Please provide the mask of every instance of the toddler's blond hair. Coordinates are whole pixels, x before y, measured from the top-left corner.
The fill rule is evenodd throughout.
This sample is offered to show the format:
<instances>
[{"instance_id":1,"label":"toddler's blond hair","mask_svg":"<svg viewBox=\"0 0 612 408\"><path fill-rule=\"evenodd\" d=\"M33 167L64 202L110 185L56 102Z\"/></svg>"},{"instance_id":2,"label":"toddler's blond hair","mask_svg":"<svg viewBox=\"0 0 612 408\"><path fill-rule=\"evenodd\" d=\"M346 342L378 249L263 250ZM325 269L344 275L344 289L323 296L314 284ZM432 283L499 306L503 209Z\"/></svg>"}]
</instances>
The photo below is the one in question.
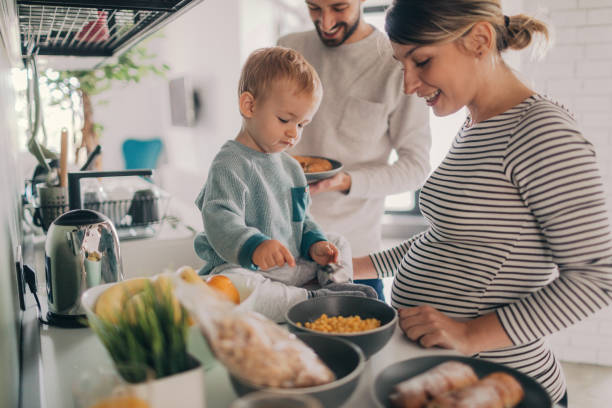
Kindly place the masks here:
<instances>
[{"instance_id":1,"label":"toddler's blond hair","mask_svg":"<svg viewBox=\"0 0 612 408\"><path fill-rule=\"evenodd\" d=\"M261 48L252 52L243 66L238 88L238 96L247 91L257 99L265 97L272 84L282 80L289 80L297 86L296 92L309 94L315 96L322 94L322 86L318 75L316 71L298 51L284 47L277 46L273 47Z\"/></svg>"}]
</instances>

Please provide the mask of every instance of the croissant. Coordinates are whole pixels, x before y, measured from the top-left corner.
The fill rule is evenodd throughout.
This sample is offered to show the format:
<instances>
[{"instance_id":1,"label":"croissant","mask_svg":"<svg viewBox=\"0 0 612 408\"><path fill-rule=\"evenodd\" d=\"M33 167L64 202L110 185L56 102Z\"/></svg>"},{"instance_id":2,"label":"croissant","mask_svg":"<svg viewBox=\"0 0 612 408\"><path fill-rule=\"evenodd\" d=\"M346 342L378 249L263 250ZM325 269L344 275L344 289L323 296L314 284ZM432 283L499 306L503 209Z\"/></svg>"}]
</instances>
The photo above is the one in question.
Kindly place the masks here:
<instances>
[{"instance_id":1,"label":"croissant","mask_svg":"<svg viewBox=\"0 0 612 408\"><path fill-rule=\"evenodd\" d=\"M425 407L427 403L436 397L450 391L476 383L478 379L472 368L468 365L457 361L448 361L437 366L421 374L411 378L398 384L394 388L394 393L389 397L394 408L420 408Z\"/></svg>"},{"instance_id":2,"label":"croissant","mask_svg":"<svg viewBox=\"0 0 612 408\"><path fill-rule=\"evenodd\" d=\"M330 161L326 159L306 156L293 156L293 158L299 162L302 168L305 173L310 173L327 171L332 170L333 167Z\"/></svg>"},{"instance_id":3,"label":"croissant","mask_svg":"<svg viewBox=\"0 0 612 408\"><path fill-rule=\"evenodd\" d=\"M521 386L515 378L508 374L501 372L495 372L485 377L473 385L460 389L448 392L435 398L435 399L425 407L429 408L511 408L516 406L523 398L524 392Z\"/></svg>"}]
</instances>

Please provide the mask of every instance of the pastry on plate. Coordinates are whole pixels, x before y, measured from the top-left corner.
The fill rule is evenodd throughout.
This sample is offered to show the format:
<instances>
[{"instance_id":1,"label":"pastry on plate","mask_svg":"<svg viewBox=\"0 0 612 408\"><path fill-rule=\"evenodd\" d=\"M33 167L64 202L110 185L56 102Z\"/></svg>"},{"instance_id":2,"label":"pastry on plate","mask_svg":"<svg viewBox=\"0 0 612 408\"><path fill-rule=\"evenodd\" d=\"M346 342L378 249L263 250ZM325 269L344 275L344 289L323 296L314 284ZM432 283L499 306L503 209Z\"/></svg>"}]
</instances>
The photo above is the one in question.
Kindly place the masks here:
<instances>
[{"instance_id":1,"label":"pastry on plate","mask_svg":"<svg viewBox=\"0 0 612 408\"><path fill-rule=\"evenodd\" d=\"M425 407L427 403L446 392L458 389L476 383L478 378L473 370L469 365L456 361L447 361L432 368L423 373L397 384L394 389L394 393L389 397L394 408L420 408Z\"/></svg>"},{"instance_id":2,"label":"pastry on plate","mask_svg":"<svg viewBox=\"0 0 612 408\"><path fill-rule=\"evenodd\" d=\"M511 408L516 406L524 397L524 392L521 386L513 376L503 372L495 372L483 378L475 384L449 392L435 398L432 402L427 405L427 408Z\"/></svg>"},{"instance_id":3,"label":"pastry on plate","mask_svg":"<svg viewBox=\"0 0 612 408\"><path fill-rule=\"evenodd\" d=\"M333 167L331 162L328 160L323 158L307 156L293 156L293 158L297 160L305 173L311 173L322 172L332 170Z\"/></svg>"}]
</instances>

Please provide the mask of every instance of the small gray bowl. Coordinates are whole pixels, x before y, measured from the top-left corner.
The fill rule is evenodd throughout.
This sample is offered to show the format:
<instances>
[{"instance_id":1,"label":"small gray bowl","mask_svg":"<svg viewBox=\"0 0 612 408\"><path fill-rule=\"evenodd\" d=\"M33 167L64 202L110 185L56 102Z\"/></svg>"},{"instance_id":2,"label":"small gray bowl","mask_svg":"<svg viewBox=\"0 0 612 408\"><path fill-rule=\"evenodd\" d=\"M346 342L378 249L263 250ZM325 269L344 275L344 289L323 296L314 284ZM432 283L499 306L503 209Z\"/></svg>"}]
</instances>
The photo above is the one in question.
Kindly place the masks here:
<instances>
[{"instance_id":1,"label":"small gray bowl","mask_svg":"<svg viewBox=\"0 0 612 408\"><path fill-rule=\"evenodd\" d=\"M355 296L336 295L309 299L296 304L290 308L286 314L286 320L291 331L296 333L303 332L314 333L328 337L333 337L347 340L360 347L367 359L384 347L392 336L397 325L397 314L396 310L384 302L375 299ZM362 319L375 318L381 321L381 326L375 329L356 333L324 333L298 326L297 323L313 322L324 313L330 316L344 316L359 315Z\"/></svg>"},{"instance_id":2,"label":"small gray bowl","mask_svg":"<svg viewBox=\"0 0 612 408\"><path fill-rule=\"evenodd\" d=\"M232 373L229 374L231 384L238 395L242 396L252 392L265 390L275 394L288 396L295 395L308 395L317 399L327 408L335 408L340 406L352 395L358 384L365 367L365 359L361 350L351 343L342 339L306 333L297 333L296 336L312 349L319 357L335 374L336 380L330 383L311 387L293 388L269 388L254 384Z\"/></svg>"}]
</instances>

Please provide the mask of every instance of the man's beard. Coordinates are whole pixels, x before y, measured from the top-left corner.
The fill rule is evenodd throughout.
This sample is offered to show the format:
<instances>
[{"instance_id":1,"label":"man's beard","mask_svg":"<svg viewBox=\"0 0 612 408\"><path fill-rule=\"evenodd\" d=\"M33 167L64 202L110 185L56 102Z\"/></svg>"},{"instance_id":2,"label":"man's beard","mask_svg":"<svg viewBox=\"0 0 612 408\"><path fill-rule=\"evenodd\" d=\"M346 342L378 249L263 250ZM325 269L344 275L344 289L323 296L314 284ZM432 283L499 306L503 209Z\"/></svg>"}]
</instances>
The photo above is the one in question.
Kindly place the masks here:
<instances>
[{"instance_id":1,"label":"man's beard","mask_svg":"<svg viewBox=\"0 0 612 408\"><path fill-rule=\"evenodd\" d=\"M349 28L347 23L343 22L335 25L334 27L340 27L340 29L344 31L344 35L338 40L334 39L327 39L323 37L319 24L315 24L316 30L323 44L329 47L334 47L339 46L345 42L356 30L360 22L360 14L357 19L353 25Z\"/></svg>"}]
</instances>

